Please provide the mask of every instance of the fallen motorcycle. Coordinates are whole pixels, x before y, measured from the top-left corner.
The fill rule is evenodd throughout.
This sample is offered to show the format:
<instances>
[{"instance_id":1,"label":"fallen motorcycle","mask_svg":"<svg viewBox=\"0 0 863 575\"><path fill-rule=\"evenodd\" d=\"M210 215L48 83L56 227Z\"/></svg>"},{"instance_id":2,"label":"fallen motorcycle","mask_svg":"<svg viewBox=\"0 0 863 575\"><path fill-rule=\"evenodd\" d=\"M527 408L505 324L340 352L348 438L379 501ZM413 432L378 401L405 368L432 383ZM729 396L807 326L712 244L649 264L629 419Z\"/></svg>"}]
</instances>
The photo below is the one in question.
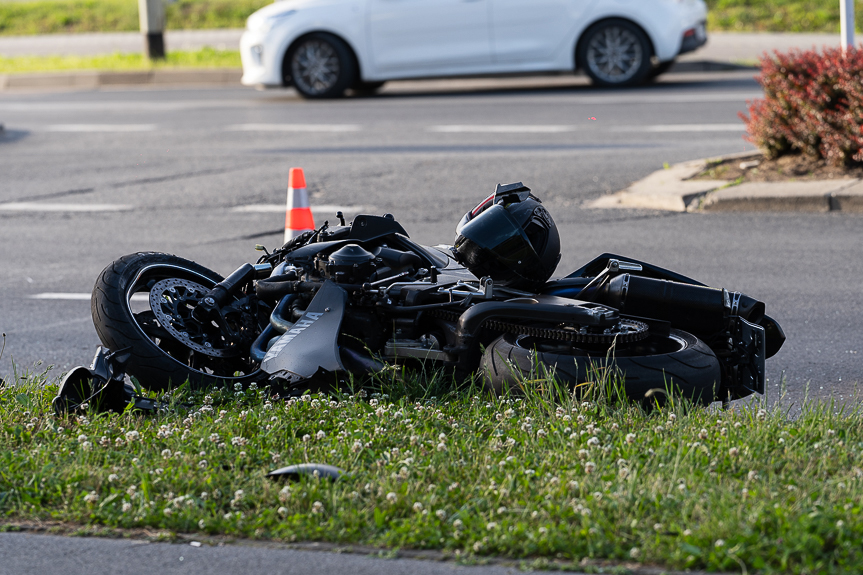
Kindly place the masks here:
<instances>
[{"instance_id":1,"label":"fallen motorcycle","mask_svg":"<svg viewBox=\"0 0 863 575\"><path fill-rule=\"evenodd\" d=\"M91 303L94 325L106 349L124 351L122 369L150 390L165 390L188 381L192 387L256 382L301 391L332 383L348 374L375 373L391 362L422 362L449 370L458 382L477 372L487 388L499 394L526 382L539 366L559 380L573 387L591 379L592 368L613 365L625 375L625 393L635 400L668 390L702 404L765 392L765 360L778 352L786 338L777 322L765 314L765 304L741 293L708 287L682 275L633 259L605 253L563 278L550 280L560 258L560 237L551 216L529 189L519 183L497 187L496 191L462 218L454 245L422 246L412 242L407 231L391 216L359 215L348 225L339 212L339 224L304 233L272 252L265 251L255 264L244 264L226 278L192 261L162 253L137 253L122 257L105 268L94 286Z\"/></svg>"}]
</instances>

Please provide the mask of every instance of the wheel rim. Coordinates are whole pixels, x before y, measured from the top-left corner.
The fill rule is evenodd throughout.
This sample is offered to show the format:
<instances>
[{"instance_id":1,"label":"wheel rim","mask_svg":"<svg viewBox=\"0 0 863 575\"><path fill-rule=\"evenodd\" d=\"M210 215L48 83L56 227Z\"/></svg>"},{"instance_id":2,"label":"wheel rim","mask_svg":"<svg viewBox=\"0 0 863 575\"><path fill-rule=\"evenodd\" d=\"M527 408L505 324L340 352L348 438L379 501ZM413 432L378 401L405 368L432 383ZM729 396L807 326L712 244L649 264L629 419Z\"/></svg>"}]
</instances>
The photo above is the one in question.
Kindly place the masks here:
<instances>
[{"instance_id":1,"label":"wheel rim","mask_svg":"<svg viewBox=\"0 0 863 575\"><path fill-rule=\"evenodd\" d=\"M627 81L634 77L640 68L644 59L644 52L638 37L631 30L618 26L607 26L593 35L588 43L586 58L589 69L598 78L608 83L619 84Z\"/></svg>"},{"instance_id":2,"label":"wheel rim","mask_svg":"<svg viewBox=\"0 0 863 575\"><path fill-rule=\"evenodd\" d=\"M180 328L169 319L171 308L185 307L203 291L207 291L216 282L195 272L171 265L155 265L142 269L126 291L126 305L133 320L142 333L167 355L179 363L200 374L226 380L242 379L258 371L259 366L239 356L235 349L224 345L207 347L205 343L218 341L214 336L206 337L202 334L193 334ZM136 293L147 294L147 310L135 313L131 307L131 296ZM165 308L164 296L172 287L177 295L184 294L183 298Z\"/></svg>"},{"instance_id":3,"label":"wheel rim","mask_svg":"<svg viewBox=\"0 0 863 575\"><path fill-rule=\"evenodd\" d=\"M309 94L319 95L325 93L337 84L341 70L341 65L337 54L333 46L326 42L318 40L310 40L299 46L293 54L291 65L293 83L302 91Z\"/></svg>"}]
</instances>

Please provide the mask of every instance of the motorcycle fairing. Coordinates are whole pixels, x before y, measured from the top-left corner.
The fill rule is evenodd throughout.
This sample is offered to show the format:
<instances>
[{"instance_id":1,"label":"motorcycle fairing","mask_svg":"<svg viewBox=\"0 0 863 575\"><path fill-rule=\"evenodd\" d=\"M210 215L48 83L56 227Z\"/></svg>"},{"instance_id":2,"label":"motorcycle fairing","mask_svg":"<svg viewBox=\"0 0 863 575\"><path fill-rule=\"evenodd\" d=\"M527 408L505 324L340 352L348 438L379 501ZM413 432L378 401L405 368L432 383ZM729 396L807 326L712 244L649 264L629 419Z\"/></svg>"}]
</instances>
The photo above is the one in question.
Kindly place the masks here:
<instances>
[{"instance_id":1,"label":"motorcycle fairing","mask_svg":"<svg viewBox=\"0 0 863 575\"><path fill-rule=\"evenodd\" d=\"M270 347L261 364L262 371L271 375L285 372L301 379L309 379L321 370L332 372L345 370L340 358L337 340L344 314L347 301L347 292L332 281L326 280L318 291L301 318Z\"/></svg>"}]
</instances>

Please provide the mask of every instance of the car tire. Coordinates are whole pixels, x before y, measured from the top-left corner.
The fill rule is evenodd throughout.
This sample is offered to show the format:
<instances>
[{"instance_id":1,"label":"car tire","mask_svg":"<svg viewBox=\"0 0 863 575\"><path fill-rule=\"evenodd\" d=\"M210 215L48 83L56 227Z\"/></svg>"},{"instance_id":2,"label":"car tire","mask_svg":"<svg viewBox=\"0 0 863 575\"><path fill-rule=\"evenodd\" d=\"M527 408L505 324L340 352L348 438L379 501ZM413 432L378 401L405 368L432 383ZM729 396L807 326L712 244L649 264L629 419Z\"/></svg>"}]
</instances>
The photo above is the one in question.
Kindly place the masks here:
<instances>
[{"instance_id":1,"label":"car tire","mask_svg":"<svg viewBox=\"0 0 863 575\"><path fill-rule=\"evenodd\" d=\"M357 70L351 50L342 40L330 34L322 33L313 33L301 39L289 51L285 68L293 86L302 97L309 99L337 98L343 96L346 89L353 85L357 74Z\"/></svg>"},{"instance_id":2,"label":"car tire","mask_svg":"<svg viewBox=\"0 0 863 575\"><path fill-rule=\"evenodd\" d=\"M611 19L596 24L587 30L580 41L577 56L578 65L591 79L596 86L617 87L639 85L647 79L651 69L652 46L646 34L636 25L628 21L620 19Z\"/></svg>"}]
</instances>

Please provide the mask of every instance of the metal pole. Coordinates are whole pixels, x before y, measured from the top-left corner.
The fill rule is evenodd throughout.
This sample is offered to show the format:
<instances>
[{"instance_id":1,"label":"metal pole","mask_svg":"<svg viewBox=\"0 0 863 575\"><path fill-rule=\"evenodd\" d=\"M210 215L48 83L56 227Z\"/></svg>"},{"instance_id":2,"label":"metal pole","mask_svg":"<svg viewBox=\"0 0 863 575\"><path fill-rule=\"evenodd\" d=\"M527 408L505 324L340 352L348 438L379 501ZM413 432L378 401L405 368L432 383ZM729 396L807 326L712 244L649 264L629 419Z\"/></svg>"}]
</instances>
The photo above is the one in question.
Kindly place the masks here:
<instances>
[{"instance_id":1,"label":"metal pole","mask_svg":"<svg viewBox=\"0 0 863 575\"><path fill-rule=\"evenodd\" d=\"M841 45L843 52L850 47L854 47L855 22L854 17L854 0L840 0L840 23Z\"/></svg>"},{"instance_id":2,"label":"metal pole","mask_svg":"<svg viewBox=\"0 0 863 575\"><path fill-rule=\"evenodd\" d=\"M145 55L151 59L165 59L164 35L165 21L165 12L163 0L138 0L140 28L144 36L145 46Z\"/></svg>"}]
</instances>

